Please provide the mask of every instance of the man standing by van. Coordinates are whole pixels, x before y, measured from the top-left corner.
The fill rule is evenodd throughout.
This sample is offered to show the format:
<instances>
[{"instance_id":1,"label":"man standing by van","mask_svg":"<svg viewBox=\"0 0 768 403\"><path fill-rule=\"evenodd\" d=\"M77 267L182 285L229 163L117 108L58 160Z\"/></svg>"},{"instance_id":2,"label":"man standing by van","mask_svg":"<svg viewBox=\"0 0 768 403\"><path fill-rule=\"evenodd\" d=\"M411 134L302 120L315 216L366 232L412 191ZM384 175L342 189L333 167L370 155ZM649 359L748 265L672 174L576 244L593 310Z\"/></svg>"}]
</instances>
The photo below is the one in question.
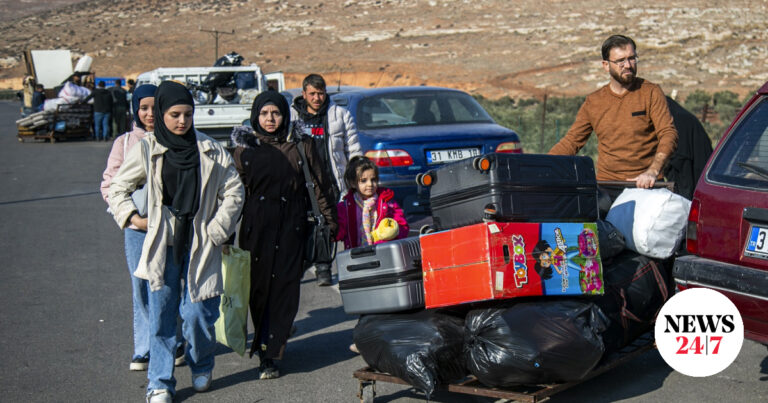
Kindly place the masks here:
<instances>
[{"instance_id":1,"label":"man standing by van","mask_svg":"<svg viewBox=\"0 0 768 403\"><path fill-rule=\"evenodd\" d=\"M121 79L116 79L114 86L109 89L113 99L112 113L113 125L113 130L115 137L116 137L128 131L127 123L128 105L128 94L121 85Z\"/></svg>"},{"instance_id":2,"label":"man standing by van","mask_svg":"<svg viewBox=\"0 0 768 403\"><path fill-rule=\"evenodd\" d=\"M337 105L331 105L327 95L325 79L317 74L310 74L304 78L302 85L302 95L294 99L291 111L291 119L307 136L311 137L325 166L335 179L332 197L337 203L346 190L346 185L343 178L347 163L351 157L362 154L357 137L357 129L351 113L347 110ZM330 264L323 264L315 263L318 285L323 286L331 285L331 273Z\"/></svg>"},{"instance_id":3,"label":"man standing by van","mask_svg":"<svg viewBox=\"0 0 768 403\"><path fill-rule=\"evenodd\" d=\"M678 135L663 92L659 86L636 76L638 59L635 43L631 38L621 35L612 35L602 45L602 67L609 75L609 84L588 95L578 112L575 121L563 138L549 150L549 154L562 155L575 155L586 143L593 131L599 139L598 146L597 179L612 181L635 181L638 188L651 188L660 177L665 164L676 148Z\"/></svg>"},{"instance_id":4,"label":"man standing by van","mask_svg":"<svg viewBox=\"0 0 768 403\"><path fill-rule=\"evenodd\" d=\"M106 88L105 81L100 81L89 97L93 97L94 117L94 124L95 128L94 133L95 141L106 141L110 138L112 106L113 104L112 95Z\"/></svg>"}]
</instances>

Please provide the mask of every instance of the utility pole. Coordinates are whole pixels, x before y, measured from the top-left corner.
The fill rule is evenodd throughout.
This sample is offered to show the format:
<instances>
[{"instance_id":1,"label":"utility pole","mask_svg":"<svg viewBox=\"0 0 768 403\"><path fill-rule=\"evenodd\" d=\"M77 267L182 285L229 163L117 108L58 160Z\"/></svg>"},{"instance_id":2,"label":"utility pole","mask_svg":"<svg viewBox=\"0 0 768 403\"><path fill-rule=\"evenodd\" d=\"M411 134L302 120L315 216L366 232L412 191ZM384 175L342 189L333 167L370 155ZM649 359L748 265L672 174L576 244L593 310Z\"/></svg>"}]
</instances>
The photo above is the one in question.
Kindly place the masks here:
<instances>
[{"instance_id":1,"label":"utility pole","mask_svg":"<svg viewBox=\"0 0 768 403\"><path fill-rule=\"evenodd\" d=\"M545 131L546 111L546 107L548 95L545 90L543 97L542 109L541 120L541 132L539 152L544 154L545 140Z\"/></svg>"},{"instance_id":2,"label":"utility pole","mask_svg":"<svg viewBox=\"0 0 768 403\"><path fill-rule=\"evenodd\" d=\"M222 34L230 34L230 35L234 34L234 29L231 30L231 32L221 31L215 29L211 30L203 29L202 27L198 27L200 31L205 32L212 33L215 39L215 55L214 62L219 59L218 58L218 51L219 35Z\"/></svg>"}]
</instances>

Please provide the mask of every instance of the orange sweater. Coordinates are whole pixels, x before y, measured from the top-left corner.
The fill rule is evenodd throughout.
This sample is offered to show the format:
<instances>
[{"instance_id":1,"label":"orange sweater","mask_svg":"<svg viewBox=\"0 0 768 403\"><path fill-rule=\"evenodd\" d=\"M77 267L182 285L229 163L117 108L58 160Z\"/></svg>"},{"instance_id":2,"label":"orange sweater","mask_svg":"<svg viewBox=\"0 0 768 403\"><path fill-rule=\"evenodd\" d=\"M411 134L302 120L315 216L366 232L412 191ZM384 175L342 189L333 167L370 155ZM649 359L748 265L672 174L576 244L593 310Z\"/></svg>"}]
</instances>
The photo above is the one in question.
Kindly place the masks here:
<instances>
[{"instance_id":1,"label":"orange sweater","mask_svg":"<svg viewBox=\"0 0 768 403\"><path fill-rule=\"evenodd\" d=\"M658 85L638 78L634 88L622 95L617 95L606 85L588 96L578 112L575 121L563 138L549 150L549 154L562 155L575 155L586 143L593 131L597 134L598 144L597 179L625 181L642 173L650 166L657 152L666 153L668 157L675 151L677 144L677 133L662 90Z\"/></svg>"}]
</instances>

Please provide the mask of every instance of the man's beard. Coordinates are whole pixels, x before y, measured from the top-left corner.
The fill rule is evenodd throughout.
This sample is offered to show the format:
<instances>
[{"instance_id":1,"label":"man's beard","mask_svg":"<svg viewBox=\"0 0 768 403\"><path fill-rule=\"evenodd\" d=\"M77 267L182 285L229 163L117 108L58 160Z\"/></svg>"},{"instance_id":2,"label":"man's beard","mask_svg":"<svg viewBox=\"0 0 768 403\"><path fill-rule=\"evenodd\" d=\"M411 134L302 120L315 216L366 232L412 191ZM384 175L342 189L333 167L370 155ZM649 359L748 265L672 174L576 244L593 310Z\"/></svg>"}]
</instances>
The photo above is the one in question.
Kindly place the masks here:
<instances>
[{"instance_id":1,"label":"man's beard","mask_svg":"<svg viewBox=\"0 0 768 403\"><path fill-rule=\"evenodd\" d=\"M621 84L626 85L631 85L635 81L636 77L636 69L630 66L628 69L631 73L631 75L627 77L623 76L622 75L623 68L617 72L613 69L610 69L610 74L615 80Z\"/></svg>"}]
</instances>

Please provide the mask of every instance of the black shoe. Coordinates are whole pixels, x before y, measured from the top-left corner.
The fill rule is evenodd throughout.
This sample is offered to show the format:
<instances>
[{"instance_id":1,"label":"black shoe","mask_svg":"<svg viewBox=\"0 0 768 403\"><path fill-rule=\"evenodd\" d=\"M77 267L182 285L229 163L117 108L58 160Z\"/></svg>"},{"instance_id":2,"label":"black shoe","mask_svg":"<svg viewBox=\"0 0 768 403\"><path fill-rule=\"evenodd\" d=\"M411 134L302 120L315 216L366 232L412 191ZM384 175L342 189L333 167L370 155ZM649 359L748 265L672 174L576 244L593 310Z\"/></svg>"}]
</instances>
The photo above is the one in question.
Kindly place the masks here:
<instances>
[{"instance_id":1,"label":"black shoe","mask_svg":"<svg viewBox=\"0 0 768 403\"><path fill-rule=\"evenodd\" d=\"M134 358L131 362L128 368L132 371L146 371L148 367L149 359L148 357L141 357L137 358Z\"/></svg>"},{"instance_id":2,"label":"black shoe","mask_svg":"<svg viewBox=\"0 0 768 403\"><path fill-rule=\"evenodd\" d=\"M316 273L318 286L330 286L332 283L332 278L330 270L326 270L322 271L319 271Z\"/></svg>"},{"instance_id":3,"label":"black shoe","mask_svg":"<svg viewBox=\"0 0 768 403\"><path fill-rule=\"evenodd\" d=\"M279 377L279 371L277 367L272 359L267 358L262 361L259 367L259 379L275 379Z\"/></svg>"},{"instance_id":4,"label":"black shoe","mask_svg":"<svg viewBox=\"0 0 768 403\"><path fill-rule=\"evenodd\" d=\"M174 365L177 366L182 366L186 363L185 358L185 348L183 342L177 349L175 353L175 358Z\"/></svg>"}]
</instances>

